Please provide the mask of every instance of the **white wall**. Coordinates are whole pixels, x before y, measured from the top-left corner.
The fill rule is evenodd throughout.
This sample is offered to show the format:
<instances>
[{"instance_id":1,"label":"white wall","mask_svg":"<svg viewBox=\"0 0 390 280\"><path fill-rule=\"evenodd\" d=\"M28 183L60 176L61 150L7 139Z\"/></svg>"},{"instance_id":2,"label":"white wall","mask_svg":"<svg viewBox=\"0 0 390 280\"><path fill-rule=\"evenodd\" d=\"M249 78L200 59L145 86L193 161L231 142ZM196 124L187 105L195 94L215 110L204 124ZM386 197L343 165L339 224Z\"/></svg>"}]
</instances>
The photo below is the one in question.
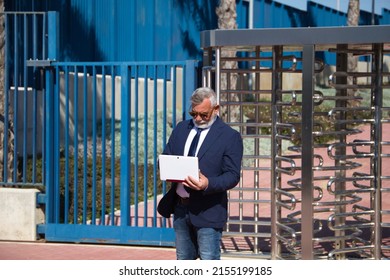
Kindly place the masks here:
<instances>
[{"instance_id":1,"label":"white wall","mask_svg":"<svg viewBox=\"0 0 390 280\"><path fill-rule=\"evenodd\" d=\"M94 113L96 121L102 120L103 86L103 80L101 75L96 76L96 97L94 102L93 95L93 79L89 76L87 79L87 103L84 102L84 76L81 74L78 75L76 98L74 92L75 76L71 73L69 76L68 91L68 98L66 94L65 80L63 74L61 75L60 88L60 140L63 145L66 123L66 106L68 106L69 118L68 131L69 135L69 139L72 143L75 135L75 106L79 107L77 111L78 116L77 123L78 127L77 136L80 142L84 137L84 104L86 104L87 112L86 116L87 132L87 137L92 135L93 127ZM28 156L33 153L32 140L34 135L36 140L37 146L35 149L36 153L41 153L43 148L43 126L44 114L42 99L42 91L37 91L35 98L37 116L33 116L34 93L31 88L25 89L21 87L18 91L17 114L17 122L14 127L15 133L19 136L17 142L17 152L22 155L25 146ZM138 92L135 92L135 80L131 80L131 116L128 118L134 118L135 114L135 98L138 93L138 113L142 118L145 110L145 88L147 89L148 99L147 109L150 115L154 112L154 92L155 82L149 78L145 87L145 79L138 79L138 80ZM105 89L106 97L106 118L110 120L112 116L117 120L121 120L121 77L115 77L115 89L112 93L112 81L111 76L107 76ZM176 109L181 110L183 93L182 92L182 69L177 69L176 86ZM158 79L156 83L157 85L157 106L158 110L163 110L163 80ZM166 83L167 103L168 110L173 107L173 85L172 80ZM14 89L10 89L10 100L11 108L14 108ZM115 94L115 104L111 103L113 94ZM96 102L95 113L93 110L93 103Z\"/></svg>"}]
</instances>

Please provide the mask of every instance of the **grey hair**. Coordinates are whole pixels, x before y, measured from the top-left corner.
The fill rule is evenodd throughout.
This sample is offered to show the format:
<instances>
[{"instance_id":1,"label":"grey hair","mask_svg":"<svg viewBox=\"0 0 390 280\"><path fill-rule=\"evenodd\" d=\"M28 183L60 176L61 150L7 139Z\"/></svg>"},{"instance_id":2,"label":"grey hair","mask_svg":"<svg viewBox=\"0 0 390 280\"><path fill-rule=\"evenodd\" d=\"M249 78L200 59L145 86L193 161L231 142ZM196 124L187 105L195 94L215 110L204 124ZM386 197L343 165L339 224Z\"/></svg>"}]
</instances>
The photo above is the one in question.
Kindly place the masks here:
<instances>
[{"instance_id":1,"label":"grey hair","mask_svg":"<svg viewBox=\"0 0 390 280\"><path fill-rule=\"evenodd\" d=\"M201 88L197 88L192 94L191 98L191 102L193 107L202 103L205 99L209 99L211 103L211 106L214 107L217 105L217 96L214 90L208 87L199 87Z\"/></svg>"}]
</instances>

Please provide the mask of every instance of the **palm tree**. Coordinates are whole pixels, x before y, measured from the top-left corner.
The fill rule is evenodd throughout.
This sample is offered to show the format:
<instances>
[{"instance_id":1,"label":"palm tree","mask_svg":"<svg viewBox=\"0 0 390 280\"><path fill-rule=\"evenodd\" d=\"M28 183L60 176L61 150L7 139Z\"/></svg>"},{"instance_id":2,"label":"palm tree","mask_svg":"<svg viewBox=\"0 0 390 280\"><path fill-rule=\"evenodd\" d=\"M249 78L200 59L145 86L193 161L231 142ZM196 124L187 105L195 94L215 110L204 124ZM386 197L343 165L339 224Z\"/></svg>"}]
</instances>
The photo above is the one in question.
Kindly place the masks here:
<instances>
[{"instance_id":1,"label":"palm tree","mask_svg":"<svg viewBox=\"0 0 390 280\"><path fill-rule=\"evenodd\" d=\"M358 26L359 22L360 10L360 0L349 0L348 10L347 17L347 25L350 26Z\"/></svg>"},{"instance_id":2,"label":"palm tree","mask_svg":"<svg viewBox=\"0 0 390 280\"><path fill-rule=\"evenodd\" d=\"M5 121L8 121L9 118L5 117L5 106L8 106L4 102L5 91L4 86L5 60L5 54L4 52L6 39L5 36L5 25L4 4L4 0L0 0L0 182L8 182L11 180L13 172L13 153L14 155L13 146L13 136L12 129L9 125L8 130L8 143L4 143L5 129ZM6 167L5 165L4 158L5 160L4 149L7 145L7 156ZM7 179L5 176L5 170L7 170Z\"/></svg>"},{"instance_id":3,"label":"palm tree","mask_svg":"<svg viewBox=\"0 0 390 280\"><path fill-rule=\"evenodd\" d=\"M359 22L360 10L360 0L349 0L348 10L347 15L347 25L350 26L358 26ZM349 54L348 61L348 72L357 72L358 70L358 57L354 56L351 54ZM354 107L360 105L360 100L355 100L349 103L349 105ZM354 78L350 76L348 76L348 84L351 85L355 83ZM347 93L350 97L351 96L355 95L355 91L351 89L349 89Z\"/></svg>"},{"instance_id":4,"label":"palm tree","mask_svg":"<svg viewBox=\"0 0 390 280\"><path fill-rule=\"evenodd\" d=\"M217 7L216 12L218 19L218 29L237 29L237 24L236 17L237 19L236 6L236 0L220 0L219 6ZM229 73L231 74L222 74L220 78L221 82L220 91L228 90L236 90L237 86L238 74L234 72ZM230 121L234 122L239 120L239 106L229 106L230 116ZM237 69L238 66L236 61L223 60L221 63L221 69ZM226 95L221 95L222 101L239 101L239 98L237 94L230 94ZM232 50L223 50L221 53L221 57L236 57L236 51ZM221 114L224 115L227 113L227 107L221 107Z\"/></svg>"}]
</instances>

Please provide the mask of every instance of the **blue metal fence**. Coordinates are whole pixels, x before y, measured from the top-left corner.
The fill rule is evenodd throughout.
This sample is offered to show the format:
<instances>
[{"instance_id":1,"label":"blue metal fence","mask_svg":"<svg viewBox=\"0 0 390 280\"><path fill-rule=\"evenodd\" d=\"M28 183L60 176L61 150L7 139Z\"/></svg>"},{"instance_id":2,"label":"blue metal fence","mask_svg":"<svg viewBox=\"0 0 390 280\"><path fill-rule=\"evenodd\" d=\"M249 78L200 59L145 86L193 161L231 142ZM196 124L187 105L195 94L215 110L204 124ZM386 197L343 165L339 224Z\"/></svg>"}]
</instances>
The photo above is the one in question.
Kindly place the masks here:
<instances>
[{"instance_id":1,"label":"blue metal fence","mask_svg":"<svg viewBox=\"0 0 390 280\"><path fill-rule=\"evenodd\" d=\"M29 60L43 59L47 57L47 31L48 17L46 13L4 13L4 32L5 36L4 57L4 84L2 85L1 100L2 116L1 131L5 132L2 141L3 157L1 161L3 167L0 176L0 185L42 186L43 181L37 178L42 178L43 169L36 165L38 152L44 159L45 155L41 152L44 145L43 138L43 112L39 110L44 101L38 91L40 84L37 68L27 68L25 63ZM27 158L30 158L31 164L27 166ZM27 174L31 174L30 179L27 179Z\"/></svg>"},{"instance_id":2,"label":"blue metal fence","mask_svg":"<svg viewBox=\"0 0 390 280\"><path fill-rule=\"evenodd\" d=\"M46 74L46 121L47 125L46 152L50 165L46 166L46 224L40 228L47 240L61 241L119 243L130 244L173 245L173 232L168 220L158 215L156 210L158 197L166 191L166 186L158 180L157 157L162 151L169 135L178 120L183 118L188 107L187 94L195 89L197 63L193 61L181 62L143 62L99 63L36 61L29 65L44 67Z\"/></svg>"},{"instance_id":3,"label":"blue metal fence","mask_svg":"<svg viewBox=\"0 0 390 280\"><path fill-rule=\"evenodd\" d=\"M59 46L58 12L49 13L5 13L6 60L4 90L1 95L2 114L0 130L3 140L0 147L2 164L1 176L0 185L4 187L38 188L41 192L36 200L45 207L45 223L38 226L38 233L43 234L45 239L51 241L112 243L158 245L173 245L173 232L171 221L158 215L156 209L158 199L166 190L166 185L158 180L157 155L161 153L168 138L177 121L186 117L189 99L187 95L193 91L197 85L198 61L143 62L58 62Z\"/></svg>"},{"instance_id":4,"label":"blue metal fence","mask_svg":"<svg viewBox=\"0 0 390 280\"><path fill-rule=\"evenodd\" d=\"M61 40L58 13L24 13L18 12L5 14L6 52L3 99L4 113L0 121L3 133L3 144L2 169L0 175L0 186L38 187L43 191L37 199L46 206L46 224L39 226L39 232L45 234L45 239L56 241L103 242L133 244L173 244L173 232L168 221L158 216L156 210L157 197L165 191L166 185L158 185L157 175L157 157L177 120L185 118L188 99L186 95L196 87L197 61L163 62L59 62L64 53L69 51ZM197 50L195 41L192 49ZM12 150L12 158L7 156ZM294 18L301 14L297 11Z\"/></svg>"}]
</instances>

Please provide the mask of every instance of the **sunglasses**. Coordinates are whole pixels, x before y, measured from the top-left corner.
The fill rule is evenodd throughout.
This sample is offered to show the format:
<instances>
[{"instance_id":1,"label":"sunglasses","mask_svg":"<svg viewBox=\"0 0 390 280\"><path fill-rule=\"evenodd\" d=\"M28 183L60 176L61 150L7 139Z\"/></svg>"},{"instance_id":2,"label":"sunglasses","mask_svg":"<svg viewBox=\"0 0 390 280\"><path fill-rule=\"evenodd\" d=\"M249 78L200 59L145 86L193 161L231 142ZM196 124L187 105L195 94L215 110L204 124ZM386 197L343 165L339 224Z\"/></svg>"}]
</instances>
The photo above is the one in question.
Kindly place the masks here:
<instances>
[{"instance_id":1,"label":"sunglasses","mask_svg":"<svg viewBox=\"0 0 390 280\"><path fill-rule=\"evenodd\" d=\"M205 119L211 118L210 117L211 115L215 108L215 106L211 111L207 113L203 113L192 111L189 112L189 114L192 118L196 118L198 116L204 120Z\"/></svg>"}]
</instances>

